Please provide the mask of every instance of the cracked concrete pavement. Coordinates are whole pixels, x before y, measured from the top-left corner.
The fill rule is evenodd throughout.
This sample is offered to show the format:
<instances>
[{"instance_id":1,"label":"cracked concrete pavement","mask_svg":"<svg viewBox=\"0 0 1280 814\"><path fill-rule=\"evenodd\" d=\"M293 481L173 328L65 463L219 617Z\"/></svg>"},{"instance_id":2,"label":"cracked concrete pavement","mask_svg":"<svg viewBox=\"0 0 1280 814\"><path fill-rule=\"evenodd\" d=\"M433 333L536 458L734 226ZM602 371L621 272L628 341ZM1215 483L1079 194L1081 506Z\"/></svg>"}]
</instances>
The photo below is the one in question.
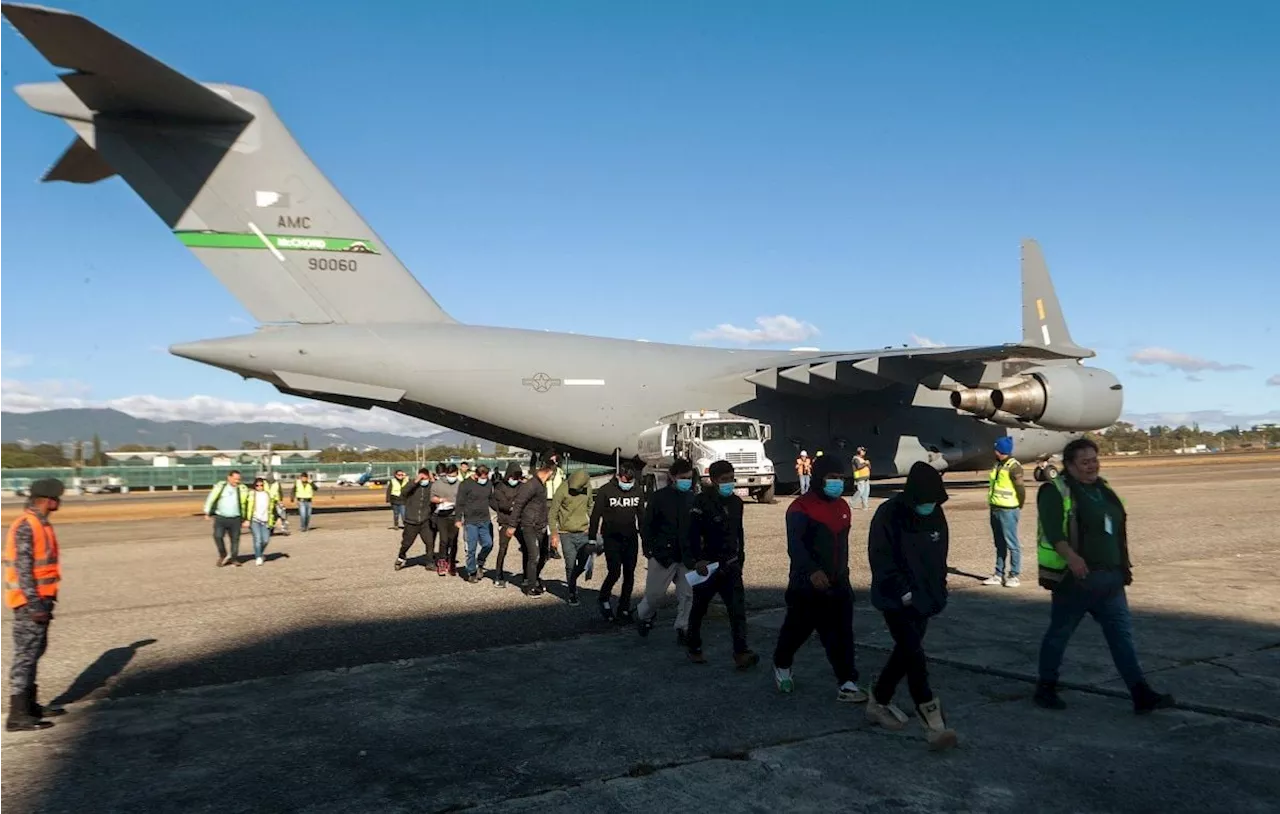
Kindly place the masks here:
<instances>
[{"instance_id":1,"label":"cracked concrete pavement","mask_svg":"<svg viewBox=\"0 0 1280 814\"><path fill-rule=\"evenodd\" d=\"M980 489L952 484L952 604L928 631L932 678L962 747L948 754L928 754L915 721L903 733L885 733L864 723L861 705L838 704L822 650L812 638L796 660L797 692L777 695L767 663L779 623L786 560L779 506L748 506L750 638L763 663L750 673L732 670L722 614L707 621L707 667L689 666L672 641L669 607L649 640L605 624L593 609L603 561L579 608L413 570L391 572L395 543L384 516L361 513L320 517L317 531L272 539L272 550L289 555L260 568L216 569L206 527L200 520L80 525L65 530L66 584L41 672L42 700L62 695L71 710L52 730L3 734L3 804L9 812L156 811L644 811L681 804L731 811L885 810L924 811L1273 811L1280 787L1280 581L1269 564L1280 519L1280 466L1267 463L1216 470L1211 490L1193 468L1120 470L1110 473L1134 512L1136 576L1130 594L1140 655L1154 685L1177 695L1180 709L1134 717L1095 624L1083 621L1066 655L1066 712L1041 711L1029 702L1040 635L1047 620L1047 593L1026 581L1021 589L981 587L993 554ZM855 546L856 625L864 684L883 664L890 639L865 599L866 556ZM1025 571L1033 573L1034 509L1022 518ZM553 560L545 573L555 590L563 563ZM870 515L855 512L855 536L864 531Z\"/></svg>"}]
</instances>

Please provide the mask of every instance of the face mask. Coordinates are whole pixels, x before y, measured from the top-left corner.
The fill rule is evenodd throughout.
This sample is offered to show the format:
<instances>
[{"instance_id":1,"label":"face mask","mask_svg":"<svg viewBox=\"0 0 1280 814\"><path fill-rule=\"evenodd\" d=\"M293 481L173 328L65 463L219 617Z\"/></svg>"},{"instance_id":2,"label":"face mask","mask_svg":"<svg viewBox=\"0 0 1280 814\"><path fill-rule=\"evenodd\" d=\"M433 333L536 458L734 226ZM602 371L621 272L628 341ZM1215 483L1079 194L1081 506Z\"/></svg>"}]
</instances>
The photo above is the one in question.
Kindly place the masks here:
<instances>
[{"instance_id":1,"label":"face mask","mask_svg":"<svg viewBox=\"0 0 1280 814\"><path fill-rule=\"evenodd\" d=\"M627 491L631 490L634 486L634 482L627 482L619 481L619 486L623 491Z\"/></svg>"},{"instance_id":2,"label":"face mask","mask_svg":"<svg viewBox=\"0 0 1280 814\"><path fill-rule=\"evenodd\" d=\"M723 483L718 485L719 494L723 497L731 496L734 492L735 484L731 483Z\"/></svg>"},{"instance_id":3,"label":"face mask","mask_svg":"<svg viewBox=\"0 0 1280 814\"><path fill-rule=\"evenodd\" d=\"M488 482L488 478L482 478L477 478L476 481L478 485L486 485Z\"/></svg>"},{"instance_id":4,"label":"face mask","mask_svg":"<svg viewBox=\"0 0 1280 814\"><path fill-rule=\"evenodd\" d=\"M692 479L685 478L675 480L675 485L678 490L684 492L690 491L692 487Z\"/></svg>"},{"instance_id":5,"label":"face mask","mask_svg":"<svg viewBox=\"0 0 1280 814\"><path fill-rule=\"evenodd\" d=\"M510 479L510 477L507 481L509 485L514 487L519 485L519 481L516 479Z\"/></svg>"},{"instance_id":6,"label":"face mask","mask_svg":"<svg viewBox=\"0 0 1280 814\"><path fill-rule=\"evenodd\" d=\"M843 493L845 484L842 478L841 480L828 480L824 481L823 492L828 498L835 498L840 497Z\"/></svg>"},{"instance_id":7,"label":"face mask","mask_svg":"<svg viewBox=\"0 0 1280 814\"><path fill-rule=\"evenodd\" d=\"M914 509L917 514L923 516L927 516L932 514L936 507L936 503L925 503L914 506Z\"/></svg>"},{"instance_id":8,"label":"face mask","mask_svg":"<svg viewBox=\"0 0 1280 814\"><path fill-rule=\"evenodd\" d=\"M458 479L458 477L454 475L446 476L446 481L451 484L456 483Z\"/></svg>"}]
</instances>

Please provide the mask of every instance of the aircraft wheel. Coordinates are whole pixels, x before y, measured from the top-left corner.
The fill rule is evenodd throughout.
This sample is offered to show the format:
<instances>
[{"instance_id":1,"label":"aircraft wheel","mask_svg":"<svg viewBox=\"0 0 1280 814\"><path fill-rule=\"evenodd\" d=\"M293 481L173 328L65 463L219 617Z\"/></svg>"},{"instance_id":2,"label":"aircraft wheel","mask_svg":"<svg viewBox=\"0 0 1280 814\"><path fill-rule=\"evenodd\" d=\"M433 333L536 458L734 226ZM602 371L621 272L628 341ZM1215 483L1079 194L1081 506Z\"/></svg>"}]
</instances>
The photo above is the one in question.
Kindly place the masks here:
<instances>
[{"instance_id":1,"label":"aircraft wheel","mask_svg":"<svg viewBox=\"0 0 1280 814\"><path fill-rule=\"evenodd\" d=\"M776 503L776 493L775 486L772 485L759 489L756 493L757 502L763 504L772 504Z\"/></svg>"}]
</instances>

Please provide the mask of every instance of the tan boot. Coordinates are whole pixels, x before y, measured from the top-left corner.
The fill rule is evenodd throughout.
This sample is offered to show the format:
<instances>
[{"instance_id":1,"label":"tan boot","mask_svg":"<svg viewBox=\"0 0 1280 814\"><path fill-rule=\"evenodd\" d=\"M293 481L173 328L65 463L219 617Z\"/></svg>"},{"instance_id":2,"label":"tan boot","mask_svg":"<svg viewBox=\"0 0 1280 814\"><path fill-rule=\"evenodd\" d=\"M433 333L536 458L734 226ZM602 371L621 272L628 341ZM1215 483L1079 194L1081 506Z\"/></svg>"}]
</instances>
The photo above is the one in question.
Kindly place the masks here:
<instances>
[{"instance_id":1,"label":"tan boot","mask_svg":"<svg viewBox=\"0 0 1280 814\"><path fill-rule=\"evenodd\" d=\"M939 700L936 696L933 700L917 706L917 711L929 745L930 750L944 750L956 746L958 741L957 732L946 727Z\"/></svg>"}]
</instances>

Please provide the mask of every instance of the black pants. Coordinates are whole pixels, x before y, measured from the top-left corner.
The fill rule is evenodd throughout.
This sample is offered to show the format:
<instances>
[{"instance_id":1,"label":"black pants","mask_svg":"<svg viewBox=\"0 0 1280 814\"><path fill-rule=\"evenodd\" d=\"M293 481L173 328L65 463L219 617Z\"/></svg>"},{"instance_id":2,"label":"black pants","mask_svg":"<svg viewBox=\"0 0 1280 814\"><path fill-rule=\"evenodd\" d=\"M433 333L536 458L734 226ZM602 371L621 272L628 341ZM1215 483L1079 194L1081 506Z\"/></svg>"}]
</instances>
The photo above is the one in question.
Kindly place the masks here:
<instances>
[{"instance_id":1,"label":"black pants","mask_svg":"<svg viewBox=\"0 0 1280 814\"><path fill-rule=\"evenodd\" d=\"M213 534L219 557L225 558L228 553L224 540L224 535L230 535L230 556L234 559L238 558L239 550L239 544L242 528L242 519L238 517L225 517L214 515Z\"/></svg>"},{"instance_id":2,"label":"black pants","mask_svg":"<svg viewBox=\"0 0 1280 814\"><path fill-rule=\"evenodd\" d=\"M748 650L746 638L745 590L739 565L735 564L723 564L706 580L693 587L693 598L686 639L689 652L700 652L702 642L700 632L702 622L711 602L718 594L728 609L734 653L742 653Z\"/></svg>"},{"instance_id":3,"label":"black pants","mask_svg":"<svg viewBox=\"0 0 1280 814\"><path fill-rule=\"evenodd\" d=\"M496 565L497 573L497 579L501 581L505 581L505 574L504 565L510 541L507 534L508 529L513 528L506 525L499 525L495 542L497 550Z\"/></svg>"},{"instance_id":4,"label":"black pants","mask_svg":"<svg viewBox=\"0 0 1280 814\"><path fill-rule=\"evenodd\" d=\"M426 523L412 523L405 520L398 557L404 559L408 551L413 544L416 538L420 538L424 545L428 559L432 554L433 536L430 532Z\"/></svg>"},{"instance_id":5,"label":"black pants","mask_svg":"<svg viewBox=\"0 0 1280 814\"><path fill-rule=\"evenodd\" d=\"M527 590L538 584L540 575L549 557L549 536L544 536L544 527L522 527L516 531L522 548L524 572L524 586Z\"/></svg>"},{"instance_id":6,"label":"black pants","mask_svg":"<svg viewBox=\"0 0 1280 814\"><path fill-rule=\"evenodd\" d=\"M457 518L454 514L453 515L437 516L436 521L439 536L435 559L447 561L451 567L456 568L458 543L458 530L456 526Z\"/></svg>"},{"instance_id":7,"label":"black pants","mask_svg":"<svg viewBox=\"0 0 1280 814\"><path fill-rule=\"evenodd\" d=\"M933 697L928 681L927 660L922 645L928 619L909 607L902 610L883 611L886 624L895 644L894 648L875 685L874 696L877 703L886 704L892 701L895 689L904 676L907 678L910 695L917 705L930 701Z\"/></svg>"},{"instance_id":8,"label":"black pants","mask_svg":"<svg viewBox=\"0 0 1280 814\"><path fill-rule=\"evenodd\" d=\"M608 535L604 540L604 550L607 566L607 575L599 590L599 598L602 603L609 600L613 587L621 575L622 581L617 609L630 612L638 550L638 538Z\"/></svg>"},{"instance_id":9,"label":"black pants","mask_svg":"<svg viewBox=\"0 0 1280 814\"><path fill-rule=\"evenodd\" d=\"M853 627L854 596L850 586L833 587L826 591L819 591L811 586L789 586L785 595L787 610L778 638L773 659L775 667L787 669L792 666L795 654L816 629L839 684L857 680L858 674L855 663L855 643Z\"/></svg>"}]
</instances>

